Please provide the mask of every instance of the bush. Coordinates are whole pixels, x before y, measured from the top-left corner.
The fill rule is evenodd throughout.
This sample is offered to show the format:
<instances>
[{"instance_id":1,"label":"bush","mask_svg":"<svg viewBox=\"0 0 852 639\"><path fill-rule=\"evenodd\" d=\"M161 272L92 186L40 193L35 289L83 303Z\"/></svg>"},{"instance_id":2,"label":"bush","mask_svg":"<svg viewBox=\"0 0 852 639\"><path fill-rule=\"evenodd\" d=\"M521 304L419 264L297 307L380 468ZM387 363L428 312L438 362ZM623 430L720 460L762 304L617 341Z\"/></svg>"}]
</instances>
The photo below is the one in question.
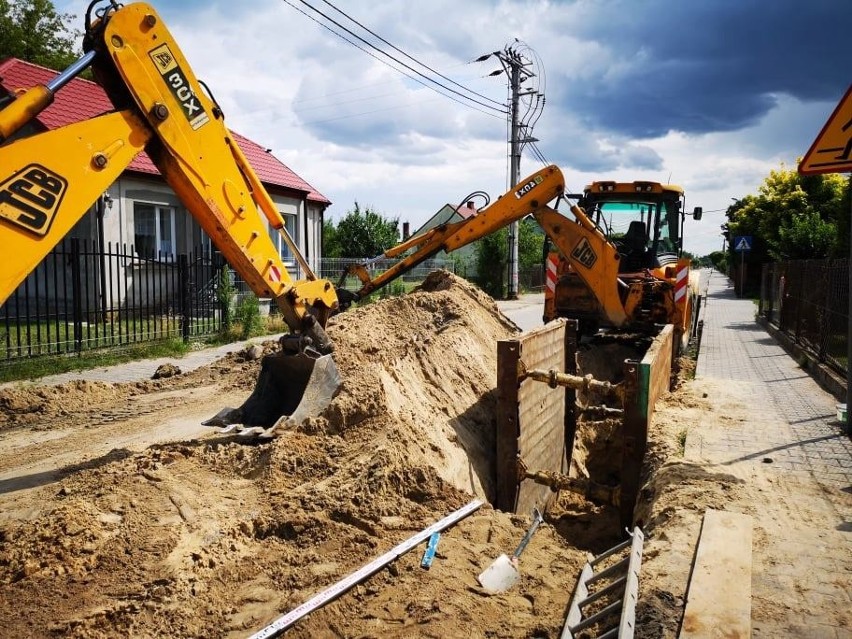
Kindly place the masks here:
<instances>
[{"instance_id":1,"label":"bush","mask_svg":"<svg viewBox=\"0 0 852 639\"><path fill-rule=\"evenodd\" d=\"M243 339L262 334L264 326L263 318L261 317L258 299L253 295L248 295L240 300L237 305L234 313L235 319L241 326L240 336Z\"/></svg>"},{"instance_id":2,"label":"bush","mask_svg":"<svg viewBox=\"0 0 852 639\"><path fill-rule=\"evenodd\" d=\"M379 291L379 297L382 299L386 299L392 297L396 297L404 295L406 292L406 286L402 280L398 280L390 283L384 287Z\"/></svg>"},{"instance_id":3,"label":"bush","mask_svg":"<svg viewBox=\"0 0 852 639\"><path fill-rule=\"evenodd\" d=\"M224 265L220 271L219 278L216 288L216 296L221 308L222 316L222 332L227 333L230 329L235 317L235 303L236 289L233 282L233 277L228 265Z\"/></svg>"}]
</instances>

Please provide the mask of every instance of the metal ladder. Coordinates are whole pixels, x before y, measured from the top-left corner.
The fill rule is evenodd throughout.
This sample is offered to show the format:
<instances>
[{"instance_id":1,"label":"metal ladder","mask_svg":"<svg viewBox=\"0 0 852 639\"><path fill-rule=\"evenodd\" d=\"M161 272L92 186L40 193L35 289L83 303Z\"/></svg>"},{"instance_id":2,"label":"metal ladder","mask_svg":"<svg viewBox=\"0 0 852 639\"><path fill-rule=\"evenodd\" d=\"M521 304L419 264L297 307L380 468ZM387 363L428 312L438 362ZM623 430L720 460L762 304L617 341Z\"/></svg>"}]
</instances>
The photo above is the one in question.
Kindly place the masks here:
<instances>
[{"instance_id":1,"label":"metal ladder","mask_svg":"<svg viewBox=\"0 0 852 639\"><path fill-rule=\"evenodd\" d=\"M580 573L560 639L576 639L581 631L600 626L598 633L593 639L630 639L634 636L636 602L638 598L638 581L644 538L642 531L636 526L629 539L595 557L591 556ZM603 562L621 553L624 557L596 573L595 568ZM604 607L589 616L585 617L584 608L595 602Z\"/></svg>"}]
</instances>

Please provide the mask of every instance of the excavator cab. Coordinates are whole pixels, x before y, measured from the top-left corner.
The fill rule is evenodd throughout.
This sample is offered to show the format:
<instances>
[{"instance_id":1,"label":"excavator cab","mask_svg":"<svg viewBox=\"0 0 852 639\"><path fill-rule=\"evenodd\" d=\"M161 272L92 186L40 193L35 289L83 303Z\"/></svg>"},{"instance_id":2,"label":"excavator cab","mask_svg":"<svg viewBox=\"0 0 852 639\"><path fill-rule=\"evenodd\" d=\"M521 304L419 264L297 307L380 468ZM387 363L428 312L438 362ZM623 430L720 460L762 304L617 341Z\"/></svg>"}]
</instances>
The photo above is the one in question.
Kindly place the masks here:
<instances>
[{"instance_id":1,"label":"excavator cab","mask_svg":"<svg viewBox=\"0 0 852 639\"><path fill-rule=\"evenodd\" d=\"M618 183L612 182L594 182L586 187L579 203L607 239L617 247L621 258L619 273L629 273L658 268L676 261L682 251L683 190L678 186L647 182Z\"/></svg>"},{"instance_id":2,"label":"excavator cab","mask_svg":"<svg viewBox=\"0 0 852 639\"><path fill-rule=\"evenodd\" d=\"M604 327L621 327L627 324L663 324L674 316L672 293L682 251L682 232L684 218L684 192L680 186L641 181L622 183L611 181L599 181L587 185L582 194L577 196L579 209L583 212L588 232L615 250L611 281L589 284L589 272L603 273L608 263L606 257L594 262L580 260L576 251L567 260L557 251L550 251L547 257L551 277L545 295L545 322L560 316L579 320L581 333L591 334ZM602 288L611 285L618 309L602 306ZM590 271L582 277L578 269ZM700 219L701 214L698 208L696 218Z\"/></svg>"}]
</instances>

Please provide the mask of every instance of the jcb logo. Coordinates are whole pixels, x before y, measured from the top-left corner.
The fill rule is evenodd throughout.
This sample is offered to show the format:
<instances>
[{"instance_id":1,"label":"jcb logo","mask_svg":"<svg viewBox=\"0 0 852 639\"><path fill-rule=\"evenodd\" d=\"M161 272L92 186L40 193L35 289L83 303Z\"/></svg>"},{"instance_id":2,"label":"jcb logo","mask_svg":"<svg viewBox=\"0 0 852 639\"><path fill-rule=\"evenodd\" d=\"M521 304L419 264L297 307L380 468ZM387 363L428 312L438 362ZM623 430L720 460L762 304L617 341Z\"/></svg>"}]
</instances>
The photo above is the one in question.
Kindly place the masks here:
<instances>
[{"instance_id":1,"label":"jcb logo","mask_svg":"<svg viewBox=\"0 0 852 639\"><path fill-rule=\"evenodd\" d=\"M156 65L160 73L166 82L172 94L180 104L183 112L193 130L196 130L208 122L209 118L198 98L192 90L186 76L178 64L168 46L164 44L150 51L149 55Z\"/></svg>"},{"instance_id":2,"label":"jcb logo","mask_svg":"<svg viewBox=\"0 0 852 639\"><path fill-rule=\"evenodd\" d=\"M8 221L29 231L42 236L46 235L59 208L68 184L66 179L37 164L31 164L12 176L0 185L0 216Z\"/></svg>"},{"instance_id":3,"label":"jcb logo","mask_svg":"<svg viewBox=\"0 0 852 639\"><path fill-rule=\"evenodd\" d=\"M539 174L532 179L514 192L517 199L520 199L526 195L542 182L543 179Z\"/></svg>"},{"instance_id":4,"label":"jcb logo","mask_svg":"<svg viewBox=\"0 0 852 639\"><path fill-rule=\"evenodd\" d=\"M163 44L148 53L157 66L160 73L164 75L173 69L177 66L175 59L167 44Z\"/></svg>"},{"instance_id":5,"label":"jcb logo","mask_svg":"<svg viewBox=\"0 0 852 639\"><path fill-rule=\"evenodd\" d=\"M167 51L160 53L152 54L152 56L161 69L168 69L173 61L171 54Z\"/></svg>"},{"instance_id":6,"label":"jcb logo","mask_svg":"<svg viewBox=\"0 0 852 639\"><path fill-rule=\"evenodd\" d=\"M597 256L587 238L583 237L571 253L571 258L575 260L583 266L587 268L591 269L597 259Z\"/></svg>"}]
</instances>

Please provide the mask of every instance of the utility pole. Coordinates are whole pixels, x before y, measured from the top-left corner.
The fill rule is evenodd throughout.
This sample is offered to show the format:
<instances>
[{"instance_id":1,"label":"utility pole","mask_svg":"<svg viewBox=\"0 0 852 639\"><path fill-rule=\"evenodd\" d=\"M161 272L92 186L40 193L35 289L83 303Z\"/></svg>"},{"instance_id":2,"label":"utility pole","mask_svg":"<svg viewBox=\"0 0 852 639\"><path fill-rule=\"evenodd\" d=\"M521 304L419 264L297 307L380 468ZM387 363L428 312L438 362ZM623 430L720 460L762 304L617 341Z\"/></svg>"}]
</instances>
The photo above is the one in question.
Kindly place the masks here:
<instances>
[{"instance_id":1,"label":"utility pole","mask_svg":"<svg viewBox=\"0 0 852 639\"><path fill-rule=\"evenodd\" d=\"M492 55L499 60L509 81L510 96L510 125L509 146L510 168L510 186L517 184L520 178L520 168L521 150L523 143L535 141L526 135L527 127L520 124L519 108L521 92L521 84L536 76L531 70L532 63L512 47L508 46L503 50L482 56L476 61L483 61ZM516 220L509 227L509 275L507 299L517 299L519 288L518 266L519 262L519 224ZM538 92L529 90L530 95ZM497 71L490 75L495 75L501 73Z\"/></svg>"},{"instance_id":2,"label":"utility pole","mask_svg":"<svg viewBox=\"0 0 852 639\"><path fill-rule=\"evenodd\" d=\"M520 176L520 151L518 117L518 112L520 85L520 64L509 64L510 70L508 74L510 79L511 101L510 119L511 118L509 147L510 153L510 186L518 183ZM519 251L519 221L514 221L509 228L509 277L507 299L514 300L518 298L519 280L518 274ZM514 57L509 59L515 61Z\"/></svg>"}]
</instances>

